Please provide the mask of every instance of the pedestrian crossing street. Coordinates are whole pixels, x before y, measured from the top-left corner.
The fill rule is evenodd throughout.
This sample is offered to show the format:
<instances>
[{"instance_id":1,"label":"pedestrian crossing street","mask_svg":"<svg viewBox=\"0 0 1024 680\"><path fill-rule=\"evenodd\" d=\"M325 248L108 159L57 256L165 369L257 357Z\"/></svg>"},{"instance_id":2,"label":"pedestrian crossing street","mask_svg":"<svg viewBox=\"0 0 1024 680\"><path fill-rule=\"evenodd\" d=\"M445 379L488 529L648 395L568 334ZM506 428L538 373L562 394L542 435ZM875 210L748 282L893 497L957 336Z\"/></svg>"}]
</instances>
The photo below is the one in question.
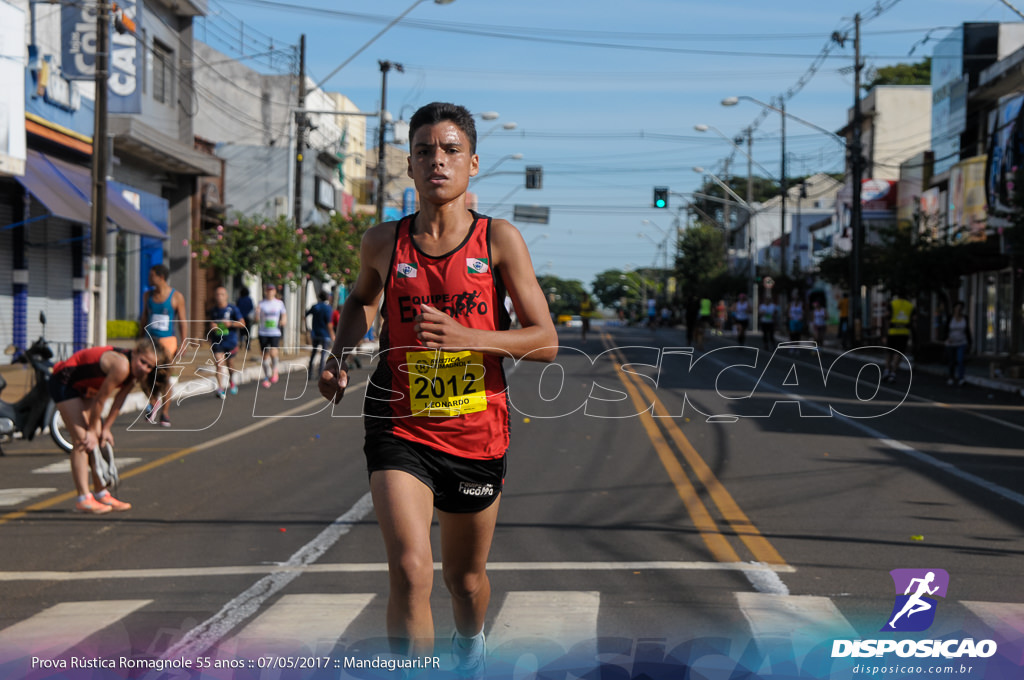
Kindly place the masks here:
<instances>
[{"instance_id":1,"label":"pedestrian crossing street","mask_svg":"<svg viewBox=\"0 0 1024 680\"><path fill-rule=\"evenodd\" d=\"M384 595L378 593L332 594L285 594L215 645L216 649L181 649L165 638L162 651L172 648L185 656L213 655L217 658L253 658L280 650L320 656L328 655L340 644L348 644L369 631L353 629L356 621L370 607L377 638L382 641ZM602 594L595 591L511 591L493 596L492 605L493 618L486 624L489 650L540 640L552 641L566 650L608 634L600 624ZM151 599L61 602L0 631L0 668L31 655L53 659L72 652L78 647L97 649L90 639L115 626L130 629L129 618L155 604ZM735 632L767 646L777 646L780 640L788 641L794 649L808 650L828 639L851 639L862 637L830 598L743 592L732 593L737 621L747 629ZM956 603L993 632L978 631L1018 645L1024 638L1024 604L964 601ZM666 631L666 635L685 634L689 631ZM955 603L942 602L944 610Z\"/></svg>"}]
</instances>

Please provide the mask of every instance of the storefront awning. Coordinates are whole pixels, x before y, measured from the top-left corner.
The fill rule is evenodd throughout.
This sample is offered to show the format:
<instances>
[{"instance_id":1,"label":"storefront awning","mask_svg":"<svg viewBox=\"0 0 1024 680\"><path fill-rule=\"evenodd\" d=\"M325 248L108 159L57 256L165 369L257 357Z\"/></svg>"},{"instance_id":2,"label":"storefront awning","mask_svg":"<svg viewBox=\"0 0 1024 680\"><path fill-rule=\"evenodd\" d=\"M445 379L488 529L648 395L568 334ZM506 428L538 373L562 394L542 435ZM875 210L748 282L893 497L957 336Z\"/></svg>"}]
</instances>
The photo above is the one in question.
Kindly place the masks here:
<instances>
[{"instance_id":1,"label":"storefront awning","mask_svg":"<svg viewBox=\"0 0 1024 680\"><path fill-rule=\"evenodd\" d=\"M60 160L34 150L28 150L25 175L16 177L17 181L55 216L87 225L91 223L91 175L88 169ZM107 186L107 219L120 229L133 233L163 239L167 239L167 234L148 219L112 187Z\"/></svg>"}]
</instances>

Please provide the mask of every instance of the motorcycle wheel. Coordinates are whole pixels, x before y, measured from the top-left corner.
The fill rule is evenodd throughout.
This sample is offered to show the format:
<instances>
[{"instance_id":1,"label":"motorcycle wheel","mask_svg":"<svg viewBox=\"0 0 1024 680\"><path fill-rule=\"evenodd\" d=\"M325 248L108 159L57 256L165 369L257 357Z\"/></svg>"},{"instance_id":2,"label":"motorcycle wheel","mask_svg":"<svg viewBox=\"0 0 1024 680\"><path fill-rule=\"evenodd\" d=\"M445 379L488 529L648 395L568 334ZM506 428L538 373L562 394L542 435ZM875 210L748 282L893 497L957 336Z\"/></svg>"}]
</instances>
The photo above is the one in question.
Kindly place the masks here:
<instances>
[{"instance_id":1,"label":"motorcycle wheel","mask_svg":"<svg viewBox=\"0 0 1024 680\"><path fill-rule=\"evenodd\" d=\"M50 434L55 443L66 453L70 453L73 447L70 431L65 424L60 414L59 410L55 408L49 422L49 426Z\"/></svg>"}]
</instances>

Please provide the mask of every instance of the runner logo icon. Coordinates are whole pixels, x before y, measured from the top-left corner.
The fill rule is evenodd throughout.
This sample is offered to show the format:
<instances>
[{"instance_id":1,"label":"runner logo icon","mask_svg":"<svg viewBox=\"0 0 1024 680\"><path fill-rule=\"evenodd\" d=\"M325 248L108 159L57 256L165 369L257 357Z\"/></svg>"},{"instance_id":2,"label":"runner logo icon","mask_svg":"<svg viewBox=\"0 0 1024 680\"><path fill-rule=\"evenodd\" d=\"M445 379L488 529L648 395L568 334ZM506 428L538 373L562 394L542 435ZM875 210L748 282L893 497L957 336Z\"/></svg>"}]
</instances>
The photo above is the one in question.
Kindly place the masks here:
<instances>
[{"instance_id":1,"label":"runner logo icon","mask_svg":"<svg viewBox=\"0 0 1024 680\"><path fill-rule=\"evenodd\" d=\"M949 581L949 574L943 569L896 569L889 572L894 582L896 596L894 605L887 624L880 630L885 631L918 632L928 629L934 621L938 601L934 597L946 597Z\"/></svg>"}]
</instances>

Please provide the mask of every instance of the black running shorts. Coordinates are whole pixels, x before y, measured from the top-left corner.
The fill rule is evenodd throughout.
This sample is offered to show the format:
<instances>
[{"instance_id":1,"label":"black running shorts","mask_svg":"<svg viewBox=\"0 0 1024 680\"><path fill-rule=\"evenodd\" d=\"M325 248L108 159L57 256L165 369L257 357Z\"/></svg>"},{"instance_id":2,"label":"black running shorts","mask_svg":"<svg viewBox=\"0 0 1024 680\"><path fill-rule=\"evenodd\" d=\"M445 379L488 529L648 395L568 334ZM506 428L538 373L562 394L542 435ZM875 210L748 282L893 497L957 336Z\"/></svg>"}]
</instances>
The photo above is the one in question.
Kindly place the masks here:
<instances>
[{"instance_id":1,"label":"black running shorts","mask_svg":"<svg viewBox=\"0 0 1024 680\"><path fill-rule=\"evenodd\" d=\"M430 488L434 495L434 507L443 512L456 513L474 513L488 508L498 497L502 490L506 467L506 456L497 459L475 460L449 454L417 442L405 440L388 433L367 435L364 446L368 473L383 470L401 470L414 476Z\"/></svg>"}]
</instances>

